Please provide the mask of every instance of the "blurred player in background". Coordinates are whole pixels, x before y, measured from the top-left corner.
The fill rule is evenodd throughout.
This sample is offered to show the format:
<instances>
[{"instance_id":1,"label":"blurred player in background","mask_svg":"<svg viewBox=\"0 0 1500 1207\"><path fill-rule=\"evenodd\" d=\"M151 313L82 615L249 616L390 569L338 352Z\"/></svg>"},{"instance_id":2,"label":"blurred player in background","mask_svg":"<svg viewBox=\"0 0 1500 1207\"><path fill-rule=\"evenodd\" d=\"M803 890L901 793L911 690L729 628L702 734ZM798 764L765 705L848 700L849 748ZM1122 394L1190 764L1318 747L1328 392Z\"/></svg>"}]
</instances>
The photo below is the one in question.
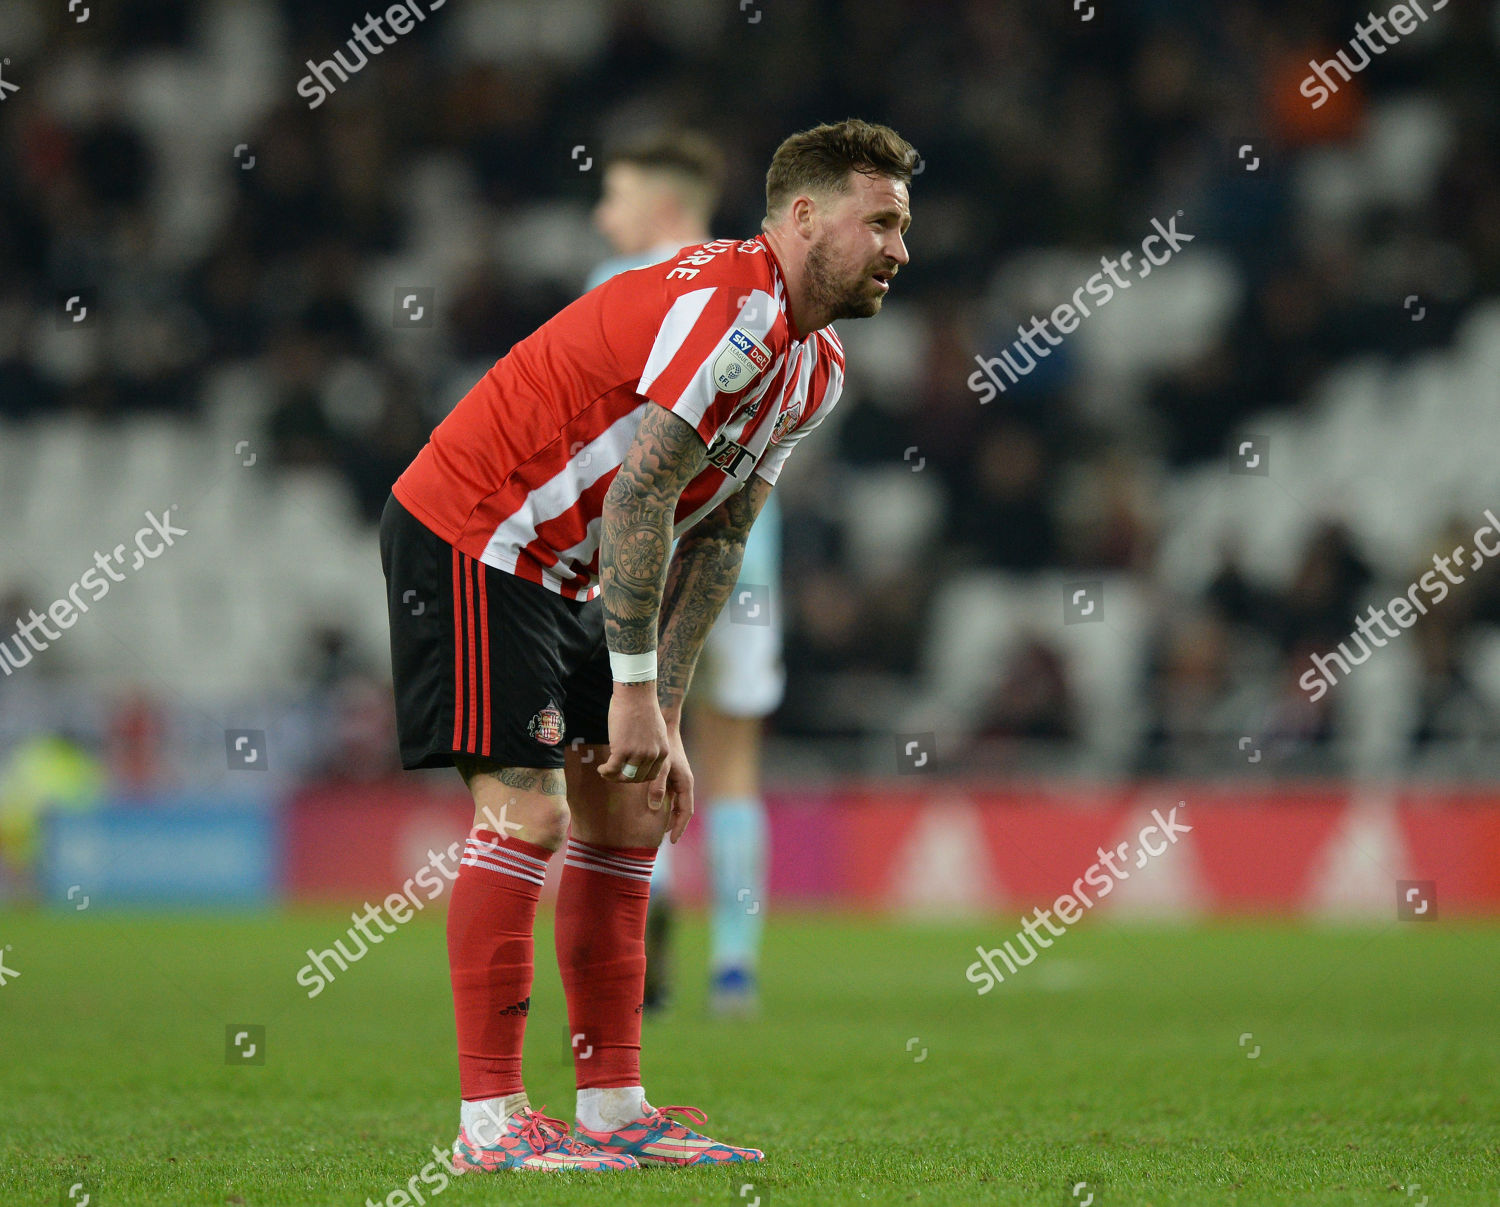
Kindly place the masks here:
<instances>
[{"instance_id":1,"label":"blurred player in background","mask_svg":"<svg viewBox=\"0 0 1500 1207\"><path fill-rule=\"evenodd\" d=\"M917 152L891 129L852 120L795 134L778 146L766 179L766 216L757 237L693 245L658 265L616 275L578 299L509 351L455 407L393 487L380 524L402 766L456 766L475 799L475 819L450 896L447 930L462 1101L455 1170L552 1169L621 1170L646 1162L679 1166L761 1160L762 1152L710 1140L673 1116L704 1119L694 1108L651 1106L640 1080L646 917L652 870L664 834L678 842L693 812L693 780L681 737L682 706L707 635L739 580L746 541L792 449L827 417L842 390L845 355L831 322L875 315L907 255L908 188ZM520 1072L533 977L533 926L549 859L565 847L553 932L572 1036L577 1094L576 1131L530 1107Z\"/></svg>"},{"instance_id":2,"label":"blurred player in background","mask_svg":"<svg viewBox=\"0 0 1500 1207\"><path fill-rule=\"evenodd\" d=\"M83 811L97 807L104 798L109 781L108 767L90 751L91 742L81 729L65 722L57 732L44 731L21 740L0 758L0 903L12 897L24 898L35 893L37 864L44 815L50 811Z\"/></svg>"},{"instance_id":3,"label":"blurred player in background","mask_svg":"<svg viewBox=\"0 0 1500 1207\"><path fill-rule=\"evenodd\" d=\"M721 613L709 635L696 677L699 690L692 694L690 726L696 775L705 792L708 855L712 880L710 1009L719 1015L752 1014L757 1006L756 975L767 900L766 819L761 794L761 745L763 722L780 704L785 685L779 608L781 515L774 493L768 500L746 543L740 581L764 589L762 623L735 623L729 611ZM616 151L605 163L602 197L595 210L595 222L619 254L597 266L586 283L589 290L616 274L662 262L685 246L707 242L722 190L725 163L714 142L699 133L661 133L640 139ZM665 1007L670 992L672 895L672 861L667 847L661 848L654 868L647 926L646 1009Z\"/></svg>"}]
</instances>

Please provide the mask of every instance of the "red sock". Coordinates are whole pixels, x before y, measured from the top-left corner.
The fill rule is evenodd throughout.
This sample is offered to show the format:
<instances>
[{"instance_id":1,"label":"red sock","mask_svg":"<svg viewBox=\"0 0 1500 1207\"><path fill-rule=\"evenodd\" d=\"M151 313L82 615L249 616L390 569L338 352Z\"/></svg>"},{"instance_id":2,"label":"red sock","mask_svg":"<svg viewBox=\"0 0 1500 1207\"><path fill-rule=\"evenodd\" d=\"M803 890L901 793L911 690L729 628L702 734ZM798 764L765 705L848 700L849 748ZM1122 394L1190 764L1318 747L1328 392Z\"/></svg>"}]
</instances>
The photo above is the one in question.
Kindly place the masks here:
<instances>
[{"instance_id":1,"label":"red sock","mask_svg":"<svg viewBox=\"0 0 1500 1207\"><path fill-rule=\"evenodd\" d=\"M447 937L457 1030L461 1097L468 1102L520 1092L523 1088L521 1072L522 1047L533 977L533 926L550 850L530 843L479 829L469 835L449 903Z\"/></svg>"},{"instance_id":2,"label":"red sock","mask_svg":"<svg viewBox=\"0 0 1500 1207\"><path fill-rule=\"evenodd\" d=\"M608 1088L640 1085L640 1044L645 971L645 929L655 848L606 848L568 838L556 909L555 946L567 1001L578 1088Z\"/></svg>"}]
</instances>

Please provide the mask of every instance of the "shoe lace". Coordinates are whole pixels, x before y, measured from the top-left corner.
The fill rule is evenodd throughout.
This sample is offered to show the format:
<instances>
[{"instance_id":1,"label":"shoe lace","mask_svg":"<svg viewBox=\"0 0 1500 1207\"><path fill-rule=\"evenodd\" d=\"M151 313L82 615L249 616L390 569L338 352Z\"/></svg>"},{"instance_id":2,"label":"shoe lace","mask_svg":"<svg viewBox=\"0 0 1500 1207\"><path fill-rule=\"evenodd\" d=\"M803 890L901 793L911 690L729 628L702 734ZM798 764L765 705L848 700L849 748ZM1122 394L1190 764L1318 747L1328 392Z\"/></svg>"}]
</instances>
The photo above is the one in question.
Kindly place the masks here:
<instances>
[{"instance_id":1,"label":"shoe lace","mask_svg":"<svg viewBox=\"0 0 1500 1207\"><path fill-rule=\"evenodd\" d=\"M544 1115L541 1109L527 1109L524 1113L525 1122L520 1126L519 1135L538 1152L556 1148L571 1155L586 1155L592 1148L571 1137L565 1121Z\"/></svg>"},{"instance_id":2,"label":"shoe lace","mask_svg":"<svg viewBox=\"0 0 1500 1207\"><path fill-rule=\"evenodd\" d=\"M654 1123L668 1124L686 1129L684 1125L677 1121L668 1119L667 1114L677 1114L687 1117L700 1126L706 1123L706 1113L696 1107L681 1105L666 1105L653 1108L648 1118Z\"/></svg>"}]
</instances>

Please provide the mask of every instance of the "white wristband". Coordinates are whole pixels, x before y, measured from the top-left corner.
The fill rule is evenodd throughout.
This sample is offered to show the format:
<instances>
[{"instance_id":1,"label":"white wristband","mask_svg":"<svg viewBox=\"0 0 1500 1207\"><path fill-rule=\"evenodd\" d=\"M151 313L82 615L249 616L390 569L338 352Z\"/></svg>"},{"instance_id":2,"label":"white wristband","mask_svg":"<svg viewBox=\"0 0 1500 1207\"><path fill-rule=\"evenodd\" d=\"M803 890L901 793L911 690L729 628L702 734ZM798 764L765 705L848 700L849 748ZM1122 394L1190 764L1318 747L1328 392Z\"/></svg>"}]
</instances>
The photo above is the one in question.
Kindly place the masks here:
<instances>
[{"instance_id":1,"label":"white wristband","mask_svg":"<svg viewBox=\"0 0 1500 1207\"><path fill-rule=\"evenodd\" d=\"M609 651L613 679L618 682L629 683L637 683L651 681L657 679L657 655L655 651L634 654Z\"/></svg>"}]
</instances>

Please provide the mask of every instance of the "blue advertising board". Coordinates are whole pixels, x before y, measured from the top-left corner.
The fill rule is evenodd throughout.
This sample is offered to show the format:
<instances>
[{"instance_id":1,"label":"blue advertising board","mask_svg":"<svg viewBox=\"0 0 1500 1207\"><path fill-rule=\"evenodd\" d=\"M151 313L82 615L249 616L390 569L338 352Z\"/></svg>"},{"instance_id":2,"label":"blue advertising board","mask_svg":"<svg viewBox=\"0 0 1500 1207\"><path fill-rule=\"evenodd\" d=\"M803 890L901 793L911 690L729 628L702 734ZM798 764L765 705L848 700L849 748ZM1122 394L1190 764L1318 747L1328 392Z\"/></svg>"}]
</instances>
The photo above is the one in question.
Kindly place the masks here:
<instances>
[{"instance_id":1,"label":"blue advertising board","mask_svg":"<svg viewBox=\"0 0 1500 1207\"><path fill-rule=\"evenodd\" d=\"M253 906L272 902L279 888L280 848L276 810L270 805L177 800L170 803L126 806L117 804L87 813L57 812L44 819L38 883L45 902L71 909L119 906Z\"/></svg>"}]
</instances>

